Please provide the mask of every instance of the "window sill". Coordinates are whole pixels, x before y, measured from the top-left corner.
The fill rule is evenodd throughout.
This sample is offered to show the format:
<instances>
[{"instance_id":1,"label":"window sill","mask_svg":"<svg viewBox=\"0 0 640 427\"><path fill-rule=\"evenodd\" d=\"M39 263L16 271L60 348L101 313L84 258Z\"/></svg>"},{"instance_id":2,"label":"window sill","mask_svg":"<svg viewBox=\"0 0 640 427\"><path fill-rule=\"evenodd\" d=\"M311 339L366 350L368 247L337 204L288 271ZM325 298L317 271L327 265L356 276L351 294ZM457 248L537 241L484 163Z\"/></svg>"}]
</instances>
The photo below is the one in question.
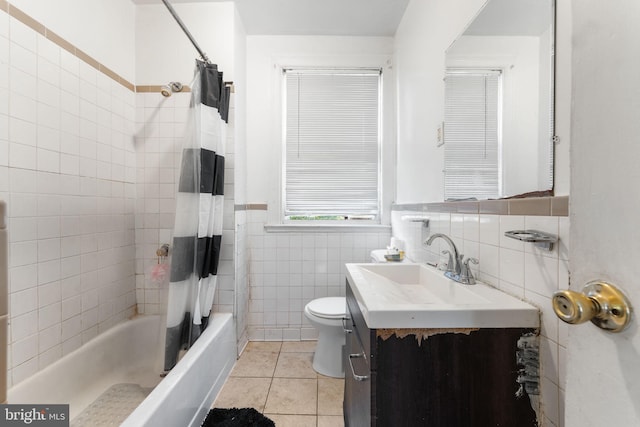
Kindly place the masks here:
<instances>
[{"instance_id":1,"label":"window sill","mask_svg":"<svg viewBox=\"0 0 640 427\"><path fill-rule=\"evenodd\" d=\"M328 224L324 224L267 224L263 227L267 233L296 232L318 232L341 233L378 232L391 231L391 225L371 224L344 224L340 225Z\"/></svg>"}]
</instances>

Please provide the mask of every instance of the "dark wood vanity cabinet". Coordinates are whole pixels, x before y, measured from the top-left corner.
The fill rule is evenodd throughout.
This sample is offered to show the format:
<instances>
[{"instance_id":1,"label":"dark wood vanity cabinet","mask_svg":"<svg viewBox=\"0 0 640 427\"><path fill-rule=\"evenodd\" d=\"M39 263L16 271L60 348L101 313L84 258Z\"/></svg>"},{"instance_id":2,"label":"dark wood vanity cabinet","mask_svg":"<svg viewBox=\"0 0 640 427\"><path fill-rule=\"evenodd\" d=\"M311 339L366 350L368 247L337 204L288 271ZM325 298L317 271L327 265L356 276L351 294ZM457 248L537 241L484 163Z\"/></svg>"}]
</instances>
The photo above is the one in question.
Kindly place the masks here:
<instances>
[{"instance_id":1,"label":"dark wood vanity cabinet","mask_svg":"<svg viewBox=\"0 0 640 427\"><path fill-rule=\"evenodd\" d=\"M376 426L381 427L533 427L537 426L536 415L532 402L537 402L536 395L533 400L517 380L527 374L529 392L534 388L537 368L524 370L522 353L517 350L520 337L531 335L534 331L522 328L449 330L439 329L369 329L351 289L347 282L348 319L345 324L346 331L344 417L346 427ZM527 349L529 358L537 359L537 349Z\"/></svg>"}]
</instances>

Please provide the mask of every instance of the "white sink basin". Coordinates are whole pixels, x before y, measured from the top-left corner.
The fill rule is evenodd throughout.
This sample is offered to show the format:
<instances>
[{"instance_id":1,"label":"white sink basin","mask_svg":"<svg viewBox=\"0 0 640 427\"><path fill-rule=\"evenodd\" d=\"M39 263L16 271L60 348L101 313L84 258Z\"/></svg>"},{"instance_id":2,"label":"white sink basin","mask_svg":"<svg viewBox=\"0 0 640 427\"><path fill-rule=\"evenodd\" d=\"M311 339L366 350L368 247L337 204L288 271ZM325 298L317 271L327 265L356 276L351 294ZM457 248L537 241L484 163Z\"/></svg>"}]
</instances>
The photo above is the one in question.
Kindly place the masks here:
<instances>
[{"instance_id":1,"label":"white sink basin","mask_svg":"<svg viewBox=\"0 0 640 427\"><path fill-rule=\"evenodd\" d=\"M518 299L480 282L473 285L464 285L453 281L445 277L442 272L423 264L402 263L404 264L347 264L347 276L368 326L374 328L483 328L528 327L537 328L539 324L539 314L536 308Z\"/></svg>"},{"instance_id":2,"label":"white sink basin","mask_svg":"<svg viewBox=\"0 0 640 427\"><path fill-rule=\"evenodd\" d=\"M389 265L373 264L369 265L361 265L362 274L369 283L377 283L386 282L380 278L387 279L394 287L392 292L398 297L406 297L406 302L425 304L463 304L480 304L488 302L485 298L469 289L468 286L451 286L448 279L443 276L441 280L435 280L431 271L419 264ZM391 291L388 281L384 286Z\"/></svg>"}]
</instances>

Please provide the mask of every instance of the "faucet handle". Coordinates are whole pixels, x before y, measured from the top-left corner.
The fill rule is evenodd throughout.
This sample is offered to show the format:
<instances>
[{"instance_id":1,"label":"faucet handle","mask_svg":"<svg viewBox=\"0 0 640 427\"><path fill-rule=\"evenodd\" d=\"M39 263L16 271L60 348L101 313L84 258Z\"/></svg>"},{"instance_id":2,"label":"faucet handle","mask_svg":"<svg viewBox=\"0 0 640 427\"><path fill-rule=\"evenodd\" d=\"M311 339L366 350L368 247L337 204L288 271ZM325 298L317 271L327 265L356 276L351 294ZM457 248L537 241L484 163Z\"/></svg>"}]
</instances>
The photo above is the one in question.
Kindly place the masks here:
<instances>
[{"instance_id":1,"label":"faucet handle","mask_svg":"<svg viewBox=\"0 0 640 427\"><path fill-rule=\"evenodd\" d=\"M469 266L469 262L477 265L480 262L475 258L469 256L462 264L460 279L461 283L469 284L471 285L475 284L475 278ZM462 257L461 255L461 259L463 259Z\"/></svg>"},{"instance_id":2,"label":"faucet handle","mask_svg":"<svg viewBox=\"0 0 640 427\"><path fill-rule=\"evenodd\" d=\"M463 263L465 266L465 267L469 268L469 262L474 263L472 264L478 265L479 263L478 259L472 257L468 257ZM463 259L462 257L461 255L461 259Z\"/></svg>"},{"instance_id":3,"label":"faucet handle","mask_svg":"<svg viewBox=\"0 0 640 427\"><path fill-rule=\"evenodd\" d=\"M452 253L448 250L444 250L443 249L442 254L448 254L448 259L446 272L454 272L455 270L455 264Z\"/></svg>"}]
</instances>

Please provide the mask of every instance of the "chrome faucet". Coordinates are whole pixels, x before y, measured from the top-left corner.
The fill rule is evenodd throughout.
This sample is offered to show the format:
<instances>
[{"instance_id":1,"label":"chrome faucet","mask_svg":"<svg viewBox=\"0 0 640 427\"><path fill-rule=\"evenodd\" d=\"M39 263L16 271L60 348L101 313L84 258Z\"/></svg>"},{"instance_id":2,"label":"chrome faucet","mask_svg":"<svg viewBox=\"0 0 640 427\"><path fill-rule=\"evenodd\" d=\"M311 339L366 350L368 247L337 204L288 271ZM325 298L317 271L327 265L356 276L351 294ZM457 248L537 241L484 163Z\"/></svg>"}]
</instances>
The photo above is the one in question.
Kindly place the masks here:
<instances>
[{"instance_id":1,"label":"chrome faucet","mask_svg":"<svg viewBox=\"0 0 640 427\"><path fill-rule=\"evenodd\" d=\"M425 243L430 246L436 238L441 238L447 242L451 249L442 251L443 254L449 254L449 259L447 265L447 269L444 274L447 277L459 283L471 285L475 284L475 279L469 267L469 263L478 264L478 260L474 258L469 258L464 261L464 255L459 253L454 241L446 235L441 233L435 233L429 237L429 238Z\"/></svg>"},{"instance_id":2,"label":"chrome faucet","mask_svg":"<svg viewBox=\"0 0 640 427\"><path fill-rule=\"evenodd\" d=\"M429 238L425 243L430 246L436 238L441 238L447 242L450 247L450 251L443 251L442 254L449 254L449 260L447 264L447 269L445 275L449 276L453 274L459 276L461 272L460 258L458 250L454 243L447 235L440 233L435 233L429 237Z\"/></svg>"}]
</instances>

